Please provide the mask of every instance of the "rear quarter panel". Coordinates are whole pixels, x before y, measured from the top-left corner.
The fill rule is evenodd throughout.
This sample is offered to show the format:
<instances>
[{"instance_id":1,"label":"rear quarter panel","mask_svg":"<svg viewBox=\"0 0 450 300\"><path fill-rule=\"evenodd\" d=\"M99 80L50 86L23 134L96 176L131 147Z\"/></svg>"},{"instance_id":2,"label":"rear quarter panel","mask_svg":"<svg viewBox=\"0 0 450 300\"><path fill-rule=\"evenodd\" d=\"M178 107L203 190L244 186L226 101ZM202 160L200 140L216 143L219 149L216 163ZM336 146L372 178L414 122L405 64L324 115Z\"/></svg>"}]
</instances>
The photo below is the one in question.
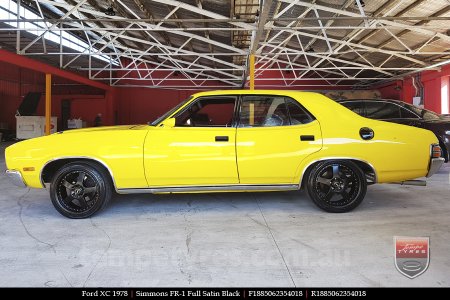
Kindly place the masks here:
<instances>
[{"instance_id":1,"label":"rear quarter panel","mask_svg":"<svg viewBox=\"0 0 450 300\"><path fill-rule=\"evenodd\" d=\"M304 105L317 119L320 123L323 137L322 142L323 146L322 150L309 156L299 167L297 174L299 179L307 167L315 161L327 158L352 158L367 162L375 169L378 183L400 181L426 176L430 158L430 145L439 141L431 131L403 125L368 119L358 115L332 100L324 96L317 94L302 93L297 96L298 101ZM375 135L373 139L368 141L362 139L359 134L359 130L363 127L368 127L374 130Z\"/></svg>"}]
</instances>

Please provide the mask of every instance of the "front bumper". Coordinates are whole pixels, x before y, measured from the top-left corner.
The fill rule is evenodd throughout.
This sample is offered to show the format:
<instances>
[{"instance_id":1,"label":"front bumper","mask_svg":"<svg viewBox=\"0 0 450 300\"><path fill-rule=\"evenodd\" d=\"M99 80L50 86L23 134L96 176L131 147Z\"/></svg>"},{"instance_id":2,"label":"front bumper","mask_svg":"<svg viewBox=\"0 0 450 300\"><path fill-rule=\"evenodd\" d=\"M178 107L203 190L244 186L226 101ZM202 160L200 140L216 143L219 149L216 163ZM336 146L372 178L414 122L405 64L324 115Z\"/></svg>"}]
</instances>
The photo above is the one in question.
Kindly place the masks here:
<instances>
[{"instance_id":1,"label":"front bumper","mask_svg":"<svg viewBox=\"0 0 450 300\"><path fill-rule=\"evenodd\" d=\"M439 158L432 158L430 162L429 170L426 176L426 177L430 177L436 173L440 168L444 162L445 160L445 159L441 157Z\"/></svg>"},{"instance_id":2,"label":"front bumper","mask_svg":"<svg viewBox=\"0 0 450 300\"><path fill-rule=\"evenodd\" d=\"M14 185L21 187L26 187L26 185L20 172L16 170L6 170L6 175L11 181Z\"/></svg>"}]
</instances>

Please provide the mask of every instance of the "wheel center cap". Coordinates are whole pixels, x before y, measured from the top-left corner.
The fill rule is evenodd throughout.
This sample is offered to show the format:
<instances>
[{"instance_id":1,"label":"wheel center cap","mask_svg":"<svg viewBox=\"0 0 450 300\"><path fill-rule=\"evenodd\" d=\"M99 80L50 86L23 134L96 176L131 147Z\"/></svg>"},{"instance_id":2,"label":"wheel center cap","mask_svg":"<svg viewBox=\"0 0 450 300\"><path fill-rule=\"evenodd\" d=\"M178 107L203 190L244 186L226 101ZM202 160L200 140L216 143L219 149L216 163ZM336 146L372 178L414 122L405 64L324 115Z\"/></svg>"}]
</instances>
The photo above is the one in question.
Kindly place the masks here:
<instances>
[{"instance_id":1,"label":"wheel center cap","mask_svg":"<svg viewBox=\"0 0 450 300\"><path fill-rule=\"evenodd\" d=\"M332 178L331 181L330 186L331 184L331 189L336 192L340 192L340 191L344 190L345 184L345 182L340 178Z\"/></svg>"},{"instance_id":2,"label":"wheel center cap","mask_svg":"<svg viewBox=\"0 0 450 300\"><path fill-rule=\"evenodd\" d=\"M82 196L83 196L84 192L84 191L83 187L79 186L75 186L71 191L71 196L76 197L74 198L78 198Z\"/></svg>"}]
</instances>

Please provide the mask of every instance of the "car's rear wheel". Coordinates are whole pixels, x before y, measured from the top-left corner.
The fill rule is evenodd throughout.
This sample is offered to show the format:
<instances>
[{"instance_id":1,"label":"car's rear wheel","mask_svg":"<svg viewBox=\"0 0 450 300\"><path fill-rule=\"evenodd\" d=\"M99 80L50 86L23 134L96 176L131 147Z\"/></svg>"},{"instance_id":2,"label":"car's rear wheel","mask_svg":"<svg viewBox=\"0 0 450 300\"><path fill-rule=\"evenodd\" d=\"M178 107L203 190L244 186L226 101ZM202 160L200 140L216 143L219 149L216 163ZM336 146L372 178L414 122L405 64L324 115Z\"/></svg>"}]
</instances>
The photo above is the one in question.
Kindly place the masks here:
<instances>
[{"instance_id":1,"label":"car's rear wheel","mask_svg":"<svg viewBox=\"0 0 450 300\"><path fill-rule=\"evenodd\" d=\"M104 169L93 163L87 162L74 162L61 167L55 174L51 182L50 191L50 195L54 206L58 212L67 217L77 219L89 217L105 207L108 203L112 195L112 185L108 175Z\"/></svg>"},{"instance_id":2,"label":"car's rear wheel","mask_svg":"<svg viewBox=\"0 0 450 300\"><path fill-rule=\"evenodd\" d=\"M318 207L328 212L339 213L351 211L361 203L365 196L367 188L367 183L363 172L354 162L343 160L330 160L317 163L310 171L307 180L307 188L309 196Z\"/></svg>"}]
</instances>

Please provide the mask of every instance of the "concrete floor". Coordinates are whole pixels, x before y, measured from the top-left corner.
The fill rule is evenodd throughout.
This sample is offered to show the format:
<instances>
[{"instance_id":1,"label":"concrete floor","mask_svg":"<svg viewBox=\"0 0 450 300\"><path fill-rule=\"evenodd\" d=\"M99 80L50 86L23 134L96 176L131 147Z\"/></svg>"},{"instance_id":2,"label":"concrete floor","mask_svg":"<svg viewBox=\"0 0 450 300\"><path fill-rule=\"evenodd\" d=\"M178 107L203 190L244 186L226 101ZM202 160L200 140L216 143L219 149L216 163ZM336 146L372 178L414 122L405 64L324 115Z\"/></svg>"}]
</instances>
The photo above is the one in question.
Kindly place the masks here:
<instances>
[{"instance_id":1,"label":"concrete floor","mask_svg":"<svg viewBox=\"0 0 450 300\"><path fill-rule=\"evenodd\" d=\"M52 205L47 190L23 189L12 186L4 175L4 143L0 143L0 286L30 286L34 287L53 286L134 286L149 287L180 286L303 286L450 286L450 200L449 163L430 180L427 187L388 185L371 186L363 203L354 212L343 214L330 214L320 211L308 198L304 192L169 195L117 195L108 208L90 219L72 220L59 215ZM394 266L393 236L430 236L431 264L424 274L412 280L401 275Z\"/></svg>"}]
</instances>

